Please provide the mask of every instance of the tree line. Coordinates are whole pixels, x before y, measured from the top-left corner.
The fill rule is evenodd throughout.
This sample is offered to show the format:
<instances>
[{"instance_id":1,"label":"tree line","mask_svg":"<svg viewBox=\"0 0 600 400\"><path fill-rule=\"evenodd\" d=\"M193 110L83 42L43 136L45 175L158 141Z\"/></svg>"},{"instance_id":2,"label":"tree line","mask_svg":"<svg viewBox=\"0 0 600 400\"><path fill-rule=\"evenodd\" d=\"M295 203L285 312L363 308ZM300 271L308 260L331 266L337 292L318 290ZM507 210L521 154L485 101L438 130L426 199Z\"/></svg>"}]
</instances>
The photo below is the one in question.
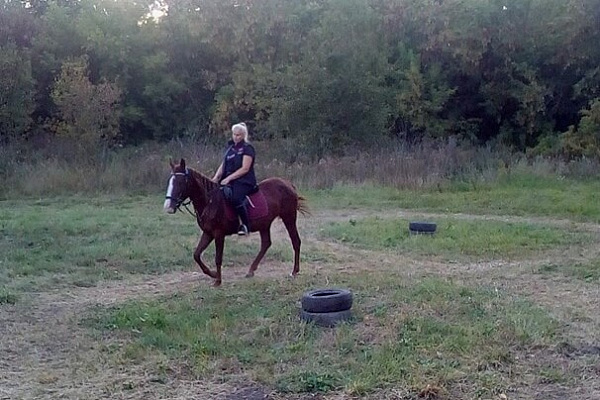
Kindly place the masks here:
<instances>
[{"instance_id":1,"label":"tree line","mask_svg":"<svg viewBox=\"0 0 600 400\"><path fill-rule=\"evenodd\" d=\"M315 156L334 153L348 145L363 146L391 137L408 142L454 138L477 144L497 144L535 153L573 157L600 157L600 0L130 0L4 0L0 5L0 141L25 140L41 135L70 138L83 144L123 145L185 137L208 139L219 137L232 123L244 121L250 125L255 140L288 139L299 149Z\"/></svg>"}]
</instances>

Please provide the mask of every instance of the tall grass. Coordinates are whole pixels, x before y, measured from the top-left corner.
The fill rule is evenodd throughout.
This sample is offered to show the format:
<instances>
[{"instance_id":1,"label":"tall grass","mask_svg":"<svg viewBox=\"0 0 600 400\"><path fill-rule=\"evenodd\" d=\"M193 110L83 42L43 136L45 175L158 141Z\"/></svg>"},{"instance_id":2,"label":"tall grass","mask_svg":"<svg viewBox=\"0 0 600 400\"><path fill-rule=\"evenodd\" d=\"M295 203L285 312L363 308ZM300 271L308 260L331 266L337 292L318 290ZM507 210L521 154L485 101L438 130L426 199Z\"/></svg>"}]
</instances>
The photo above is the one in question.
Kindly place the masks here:
<instances>
[{"instance_id":1,"label":"tall grass","mask_svg":"<svg viewBox=\"0 0 600 400\"><path fill-rule=\"evenodd\" d=\"M470 188L493 183L521 172L537 177L555 177L566 176L578 178L594 175L598 168L598 162L587 160L571 163L545 159L529 160L522 155L480 147L463 146L451 141L442 143L426 143L409 147L394 141L381 144L375 149L346 149L344 155L315 160L293 152L293 144L285 141L253 143L257 150L257 173L260 178L279 176L290 179L298 187L316 189L330 188L341 185L362 185L367 184L404 189L430 189L445 190L459 188ZM149 194L162 191L169 172L168 158L185 158L189 166L210 175L219 165L224 147L187 140L175 140L165 144L149 143L140 146L115 149L83 148L68 142L54 140L43 143L11 145L0 148L0 199L78 194L125 193Z\"/></svg>"},{"instance_id":2,"label":"tall grass","mask_svg":"<svg viewBox=\"0 0 600 400\"><path fill-rule=\"evenodd\" d=\"M170 156L184 156L191 160L203 159L205 155L210 155L214 151L207 151L205 146L192 146L188 143L174 142L162 145L152 143L141 146L108 150L83 148L63 141L51 141L42 146L8 146L0 149L0 198L33 197L78 194L111 194L130 193L147 194L163 190L169 170L168 161Z\"/></svg>"}]
</instances>

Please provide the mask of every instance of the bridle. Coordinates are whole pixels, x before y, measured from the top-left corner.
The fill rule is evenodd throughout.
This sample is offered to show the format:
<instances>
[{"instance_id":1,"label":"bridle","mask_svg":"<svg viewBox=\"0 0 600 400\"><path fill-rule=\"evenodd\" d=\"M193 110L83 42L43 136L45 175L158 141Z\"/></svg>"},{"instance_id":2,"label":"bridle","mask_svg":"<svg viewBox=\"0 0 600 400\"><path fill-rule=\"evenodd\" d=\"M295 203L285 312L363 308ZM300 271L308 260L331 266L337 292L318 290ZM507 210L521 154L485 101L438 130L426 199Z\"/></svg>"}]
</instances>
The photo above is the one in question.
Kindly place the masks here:
<instances>
[{"instance_id":1,"label":"bridle","mask_svg":"<svg viewBox=\"0 0 600 400\"><path fill-rule=\"evenodd\" d=\"M188 195L187 202L185 198L180 197L176 198L168 194L164 197L169 200L175 201L175 211L181 211L181 207L182 205L191 216L197 217L196 212L193 213L189 210L188 205L191 204L191 200ZM172 172L170 180L175 176L185 176L185 189L180 193L186 193L189 185L189 181L190 177L189 170L186 168L185 172Z\"/></svg>"}]
</instances>

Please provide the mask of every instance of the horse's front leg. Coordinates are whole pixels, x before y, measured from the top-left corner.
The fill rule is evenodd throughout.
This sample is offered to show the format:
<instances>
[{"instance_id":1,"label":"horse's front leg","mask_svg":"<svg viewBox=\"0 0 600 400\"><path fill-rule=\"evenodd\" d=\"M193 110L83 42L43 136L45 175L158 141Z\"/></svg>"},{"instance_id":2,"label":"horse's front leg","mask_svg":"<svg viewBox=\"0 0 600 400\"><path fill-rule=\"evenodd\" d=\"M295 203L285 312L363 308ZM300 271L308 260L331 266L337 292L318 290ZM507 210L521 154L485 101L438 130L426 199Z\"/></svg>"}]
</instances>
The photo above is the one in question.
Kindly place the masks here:
<instances>
[{"instance_id":1,"label":"horse's front leg","mask_svg":"<svg viewBox=\"0 0 600 400\"><path fill-rule=\"evenodd\" d=\"M266 228L268 229L260 231L261 239L261 247L259 252L252 263L246 275L247 278L253 277L256 270L260 262L264 256L269 247L271 246L272 242L271 243L270 229Z\"/></svg>"},{"instance_id":2,"label":"horse's front leg","mask_svg":"<svg viewBox=\"0 0 600 400\"><path fill-rule=\"evenodd\" d=\"M216 274L212 277L216 280L213 282L213 286L217 287L221 285L222 281L221 269L223 260L224 244L225 240L224 236L220 235L220 236L215 237L215 256Z\"/></svg>"},{"instance_id":3,"label":"horse's front leg","mask_svg":"<svg viewBox=\"0 0 600 400\"><path fill-rule=\"evenodd\" d=\"M194 252L194 259L204 273L212 278L216 279L216 274L211 271L204 263L202 259L202 255L204 251L210 244L213 240L212 236L206 233L202 233L202 235L196 248Z\"/></svg>"}]
</instances>

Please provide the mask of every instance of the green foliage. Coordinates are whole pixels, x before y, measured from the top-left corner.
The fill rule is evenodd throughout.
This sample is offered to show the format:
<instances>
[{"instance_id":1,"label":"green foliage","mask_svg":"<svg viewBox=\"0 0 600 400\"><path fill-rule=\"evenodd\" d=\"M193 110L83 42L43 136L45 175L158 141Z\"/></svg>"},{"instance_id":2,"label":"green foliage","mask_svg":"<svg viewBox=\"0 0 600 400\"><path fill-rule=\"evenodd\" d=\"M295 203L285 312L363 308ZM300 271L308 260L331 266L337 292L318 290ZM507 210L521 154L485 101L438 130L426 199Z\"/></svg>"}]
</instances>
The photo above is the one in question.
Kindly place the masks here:
<instances>
[{"instance_id":1,"label":"green foliage","mask_svg":"<svg viewBox=\"0 0 600 400\"><path fill-rule=\"evenodd\" d=\"M596 158L600 157L600 98L595 98L590 104L589 108L582 110L581 113L582 117L578 127L570 127L569 130L562 135L559 151L569 158L576 158L585 157Z\"/></svg>"},{"instance_id":2,"label":"green foliage","mask_svg":"<svg viewBox=\"0 0 600 400\"><path fill-rule=\"evenodd\" d=\"M39 117L38 124L45 124L37 128L48 129L46 125L50 119L56 116L56 106L53 102L51 95L54 84L60 73L64 61L83 56L84 40L79 33L76 26L73 22L76 21L79 2L64 3L60 5L56 2L43 2L45 6L40 5L39 14L36 20L38 28L37 34L32 40L32 72L36 85L36 103L35 114ZM49 132L41 132L46 134Z\"/></svg>"},{"instance_id":3,"label":"green foliage","mask_svg":"<svg viewBox=\"0 0 600 400\"><path fill-rule=\"evenodd\" d=\"M580 111L581 119L577 126L573 125L569 127L567 131L558 136L552 135L545 135L536 147L530 151L530 154L557 157L561 157L567 160L581 159L583 158L598 159L600 156L600 99L596 98L590 102L589 106Z\"/></svg>"},{"instance_id":4,"label":"green foliage","mask_svg":"<svg viewBox=\"0 0 600 400\"><path fill-rule=\"evenodd\" d=\"M118 138L119 104L121 93L120 89L114 84L107 82L102 82L96 85L92 84L88 77L88 60L83 58L65 62L62 66L60 75L53 88L52 97L60 112L60 120L56 133L66 135L86 147L98 145L103 141L109 143L113 142Z\"/></svg>"},{"instance_id":5,"label":"green foliage","mask_svg":"<svg viewBox=\"0 0 600 400\"><path fill-rule=\"evenodd\" d=\"M367 4L359 0L347 1L331 1L323 10L319 20L319 26L308 35L298 63L287 67L280 81L284 86L279 89L279 102L274 105L273 130L284 136L295 138L299 150L315 158L321 158L324 154L339 153L344 145L366 143L375 139L383 134L390 104L383 88L384 73L386 69L385 53L381 47L381 34L376 12Z\"/></svg>"},{"instance_id":6,"label":"green foliage","mask_svg":"<svg viewBox=\"0 0 600 400\"><path fill-rule=\"evenodd\" d=\"M314 159L341 153L345 145L378 145L391 133L402 140L459 137L478 143L501 144L521 150L537 147L541 154L560 137L559 149L570 156L597 157L586 115L578 113L600 96L597 1L523 0L508 2L492 0L403 1L391 0L268 0L240 5L237 0L181 0L163 3L98 1L19 2L11 0L0 5L0 49L2 60L0 119L2 136L44 135L54 127L52 120L67 106L54 104L52 93L65 65L77 59L87 58L90 85L118 88L120 101L113 114L118 123L119 133L95 132L92 136L118 136L127 144L154 139L166 141L184 136L205 140L220 139L234 122L246 121L255 139L287 139L290 144L287 158L294 161L305 155ZM155 20L149 16L150 9L162 8L164 15ZM103 121L101 129L115 130L115 121ZM66 132L74 127L73 121L57 128ZM13 74L12 65L24 65Z\"/></svg>"},{"instance_id":7,"label":"green foliage","mask_svg":"<svg viewBox=\"0 0 600 400\"><path fill-rule=\"evenodd\" d=\"M10 41L5 44L0 43L0 143L15 138L23 138L29 129L32 122L31 114L34 108L34 81L32 77L31 62L29 52L23 49L19 49L14 42Z\"/></svg>"},{"instance_id":8,"label":"green foliage","mask_svg":"<svg viewBox=\"0 0 600 400\"><path fill-rule=\"evenodd\" d=\"M448 87L447 79L443 77L440 64L434 64L423 71L420 61L412 52L408 52L402 62L409 65L398 72L399 79L396 97L396 104L397 116L408 132L403 132L409 137L414 135L410 130L415 130L419 137L425 135L437 138L447 136L451 124L442 115L447 102L456 90Z\"/></svg>"},{"instance_id":9,"label":"green foliage","mask_svg":"<svg viewBox=\"0 0 600 400\"><path fill-rule=\"evenodd\" d=\"M0 288L0 306L4 305L5 304L16 304L18 300L18 295L10 291L5 288Z\"/></svg>"},{"instance_id":10,"label":"green foliage","mask_svg":"<svg viewBox=\"0 0 600 400\"><path fill-rule=\"evenodd\" d=\"M80 12L77 29L85 40L85 49L93 63L90 69L99 76L92 76L94 83L103 79L117 84L122 90L121 106L117 115L120 119L121 138L126 143L136 143L149 138L161 140L172 138L188 127L190 115L194 117L198 114L198 110L192 110L185 74L178 76L179 71L173 65L170 47L162 44L164 34L147 15L151 3L102 1L98 4L94 3L86 4Z\"/></svg>"}]
</instances>

